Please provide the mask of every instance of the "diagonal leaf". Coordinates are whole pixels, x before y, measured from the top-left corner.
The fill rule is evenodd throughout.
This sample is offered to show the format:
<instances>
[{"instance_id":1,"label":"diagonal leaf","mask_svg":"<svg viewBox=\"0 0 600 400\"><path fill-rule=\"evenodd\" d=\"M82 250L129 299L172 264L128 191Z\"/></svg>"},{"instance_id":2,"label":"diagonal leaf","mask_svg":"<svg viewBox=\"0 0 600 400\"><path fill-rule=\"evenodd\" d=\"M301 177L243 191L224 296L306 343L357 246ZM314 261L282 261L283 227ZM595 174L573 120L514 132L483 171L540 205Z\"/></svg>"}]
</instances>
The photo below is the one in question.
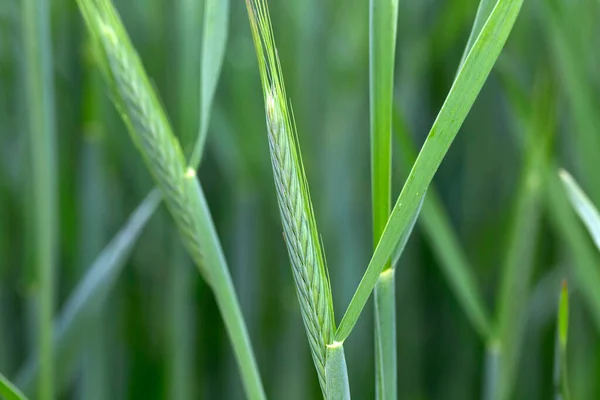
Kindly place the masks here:
<instances>
[{"instance_id":1,"label":"diagonal leaf","mask_svg":"<svg viewBox=\"0 0 600 400\"><path fill-rule=\"evenodd\" d=\"M343 341L349 335L376 283L378 277L392 253L402 232L408 229L410 221L418 210L418 206L432 179L487 78L506 41L521 8L523 0L500 0L492 12L461 68L412 169L393 210L380 241L365 273L336 332L336 341Z\"/></svg>"}]
</instances>

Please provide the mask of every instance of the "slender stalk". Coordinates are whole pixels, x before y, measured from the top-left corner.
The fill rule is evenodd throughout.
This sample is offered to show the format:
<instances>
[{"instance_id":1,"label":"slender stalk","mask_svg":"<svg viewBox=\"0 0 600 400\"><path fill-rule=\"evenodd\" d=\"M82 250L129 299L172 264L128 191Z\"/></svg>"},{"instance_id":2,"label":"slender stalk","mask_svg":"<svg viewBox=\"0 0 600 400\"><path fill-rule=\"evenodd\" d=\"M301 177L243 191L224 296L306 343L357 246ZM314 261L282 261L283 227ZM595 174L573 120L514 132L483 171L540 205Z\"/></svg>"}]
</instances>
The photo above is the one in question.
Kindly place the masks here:
<instances>
[{"instance_id":1,"label":"slender stalk","mask_svg":"<svg viewBox=\"0 0 600 400\"><path fill-rule=\"evenodd\" d=\"M167 296L168 300L167 336L167 398L174 400L184 400L193 398L193 384L195 352L194 343L194 332L193 288L192 281L194 272L192 263L178 237L174 237L171 242L170 251L173 264L168 274ZM184 148L192 148L195 139L199 143L198 112L200 108L199 84L200 78L198 61L200 54L197 37L198 29L202 24L202 11L200 2L191 0L179 0L173 3L175 8L175 26L177 49L177 65L178 69L176 91L176 129L179 133L179 139ZM208 7L211 2L207 0L204 7ZM175 232L172 228L168 229L171 234ZM202 131L202 137L206 135L207 131Z\"/></svg>"},{"instance_id":2,"label":"slender stalk","mask_svg":"<svg viewBox=\"0 0 600 400\"><path fill-rule=\"evenodd\" d=\"M369 49L370 71L371 166L373 233L374 248L377 246L386 224L391 210L391 174L392 110L395 50L397 24L398 0L370 0L370 45ZM376 398L381 399L395 399L397 395L397 369L396 350L394 272L389 259L379 277L375 290L375 358Z\"/></svg>"},{"instance_id":3,"label":"slender stalk","mask_svg":"<svg viewBox=\"0 0 600 400\"><path fill-rule=\"evenodd\" d=\"M534 101L535 106L527 134L527 145L524 152L525 161L517 195L517 202L509 238L509 243L503 267L497 311L497 336L500 343L500 364L497 390L495 390L495 399L502 400L510 398L513 388L517 370L527 309L523 305L529 296L529 285L534 259L533 250L535 246L540 217L539 206L550 141L555 128L554 123L554 98L547 81L542 79L536 86Z\"/></svg>"},{"instance_id":4,"label":"slender stalk","mask_svg":"<svg viewBox=\"0 0 600 400\"><path fill-rule=\"evenodd\" d=\"M40 361L40 381L38 395L39 400L48 400L54 398L54 383L52 337L52 320L54 304L54 271L55 253L54 235L56 223L57 203L55 190L56 184L55 142L52 57L49 0L25 0L22 5L23 9L23 32L25 45L26 95L29 110L28 114L31 154L31 163L33 194L33 207L32 214L35 226L35 236L33 245L37 287L37 350Z\"/></svg>"},{"instance_id":5,"label":"slender stalk","mask_svg":"<svg viewBox=\"0 0 600 400\"><path fill-rule=\"evenodd\" d=\"M375 327L376 397L379 399L393 399L397 397L397 381L396 376L397 372L396 353L396 328L395 305L395 281L394 276L395 272L394 268L387 268L381 273L375 289L374 303Z\"/></svg>"},{"instance_id":6,"label":"slender stalk","mask_svg":"<svg viewBox=\"0 0 600 400\"><path fill-rule=\"evenodd\" d=\"M345 356L342 344L338 342L334 342L333 344L327 344L327 353L325 369L326 381L326 398L330 400L343 400L350 399L350 394L347 369L346 365Z\"/></svg>"},{"instance_id":7,"label":"slender stalk","mask_svg":"<svg viewBox=\"0 0 600 400\"><path fill-rule=\"evenodd\" d=\"M80 213L79 234L81 238L79 261L82 277L93 261L95 256L102 248L102 244L105 240L106 182L102 175L103 168L102 157L102 150L92 132L86 132L81 153L80 200ZM91 400L102 400L110 397L110 386L109 382L111 345L109 341L111 325L107 324L109 315L106 307L99 307L93 315L89 315L87 322L90 326L85 348L80 359L81 379L78 386L78 391L82 397ZM56 379L57 392L61 389L60 380ZM92 96L97 101L101 96ZM57 368L56 377L60 376Z\"/></svg>"},{"instance_id":8,"label":"slender stalk","mask_svg":"<svg viewBox=\"0 0 600 400\"><path fill-rule=\"evenodd\" d=\"M500 358L500 354L501 350L499 341L493 340L486 345L485 354L484 373L484 377L482 399L485 400L494 400L498 386L498 382Z\"/></svg>"}]
</instances>

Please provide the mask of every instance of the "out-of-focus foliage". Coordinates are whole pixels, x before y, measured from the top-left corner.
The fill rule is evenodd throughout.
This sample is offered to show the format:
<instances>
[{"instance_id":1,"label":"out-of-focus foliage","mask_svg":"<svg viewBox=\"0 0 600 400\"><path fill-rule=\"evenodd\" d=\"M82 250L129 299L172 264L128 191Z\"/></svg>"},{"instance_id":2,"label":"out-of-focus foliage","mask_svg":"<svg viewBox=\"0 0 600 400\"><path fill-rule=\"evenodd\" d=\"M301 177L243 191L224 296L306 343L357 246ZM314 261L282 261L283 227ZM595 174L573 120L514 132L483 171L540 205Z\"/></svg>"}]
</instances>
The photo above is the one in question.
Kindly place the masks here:
<instances>
[{"instance_id":1,"label":"out-of-focus foliage","mask_svg":"<svg viewBox=\"0 0 600 400\"><path fill-rule=\"evenodd\" d=\"M600 4L597 0L526 0L509 40L433 181L435 197L426 203L396 270L398 377L399 399L477 399L484 394L494 347L483 333L477 294L460 292L463 281L474 282L497 333L500 286L510 247L527 251L528 279L519 289L518 317L522 329L511 399L544 399L552 397L557 300L562 278L569 280L569 386L573 399L600 399L600 298L597 294L600 256L567 199L557 173L559 165L570 171L593 203L600 206L600 89L598 44ZM309 399L321 394L310 356L285 247L271 170L259 74L244 2L232 0L225 60L209 122L207 142L199 175L238 293L268 398ZM55 371L66 371L54 385L62 398L90 398L91 390L103 398L243 399L241 379L214 298L179 245L176 229L163 206L145 227L98 313L85 314L70 355L57 355ZM372 238L369 133L368 0L271 0L269 4L288 95L291 99L315 215L327 255L335 314L341 318L372 255ZM154 185L106 93L75 1L51 0L50 9L56 135L58 214L56 218L56 317L90 266ZM25 62L21 1L0 1L0 372L16 384L35 346L35 300L37 293L31 243L34 232L28 127L30 117L24 94ZM479 6L476 0L399 1L394 88L395 134L401 128L408 137L394 134L392 199L396 199L408 173L406 162L422 144L452 84ZM187 153L200 121L203 1L179 0L114 1L145 68ZM352 395L358 399L374 398L373 309L367 306L344 345ZM527 185L523 182L532 141L539 134L550 138L533 204L536 224L523 223L534 232L516 234ZM469 276L451 280L458 263L469 268ZM539 82L549 86L548 97L540 96ZM431 231L441 223L444 227L442 236Z\"/></svg>"}]
</instances>

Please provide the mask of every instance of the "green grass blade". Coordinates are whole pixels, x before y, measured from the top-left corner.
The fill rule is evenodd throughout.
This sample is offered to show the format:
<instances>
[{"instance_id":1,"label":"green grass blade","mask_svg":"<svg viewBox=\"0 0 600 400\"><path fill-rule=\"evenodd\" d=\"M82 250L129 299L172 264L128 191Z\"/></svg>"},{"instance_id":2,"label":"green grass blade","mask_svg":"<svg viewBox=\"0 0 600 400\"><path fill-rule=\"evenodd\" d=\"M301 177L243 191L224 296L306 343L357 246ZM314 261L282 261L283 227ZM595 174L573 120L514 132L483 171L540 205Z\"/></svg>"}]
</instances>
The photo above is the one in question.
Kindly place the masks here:
<instances>
[{"instance_id":1,"label":"green grass blade","mask_svg":"<svg viewBox=\"0 0 600 400\"><path fill-rule=\"evenodd\" d=\"M265 0L246 0L247 9L257 56L264 98L267 127L272 166L283 229L303 319L320 385L324 396L327 397L327 388L332 384L327 382L327 376L325 370L327 355L327 345L333 344L333 335L335 328L331 290L328 272L315 219L298 142L298 137L291 109L288 104L283 75L276 48L267 4ZM339 365L333 369L345 369L345 365ZM341 363L342 356L334 359ZM344 351L342 346L336 351Z\"/></svg>"},{"instance_id":2,"label":"green grass blade","mask_svg":"<svg viewBox=\"0 0 600 400\"><path fill-rule=\"evenodd\" d=\"M419 206L421 199L468 113L500 53L513 26L522 4L522 0L500 0L494 9L468 55L464 64L461 68L405 184L389 219L383 234L360 284L341 322L335 337L337 341L343 341L350 333L375 285L379 275L393 251L397 240L408 227Z\"/></svg>"},{"instance_id":3,"label":"green grass blade","mask_svg":"<svg viewBox=\"0 0 600 400\"><path fill-rule=\"evenodd\" d=\"M52 325L55 291L55 235L57 220L56 216L57 212L55 141L54 100L52 52L50 25L50 6L48 0L27 0L22 3L25 56L25 68L26 98L28 106L28 114L26 120L30 122L28 128L30 136L32 181L33 193L33 207L32 214L35 228L33 248L36 276L36 299L37 303L36 350L41 361L41 370L38 396L39 400L51 400L54 396L54 382L52 340Z\"/></svg>"},{"instance_id":4,"label":"green grass blade","mask_svg":"<svg viewBox=\"0 0 600 400\"><path fill-rule=\"evenodd\" d=\"M213 290L237 359L247 396L252 399L263 399L265 396L247 331L219 240L203 193L193 168L187 168L181 147L173 133L165 113L136 52L111 2L107 0L79 0L78 4L89 31L97 46L100 65L108 82L113 99L127 126L131 137L141 154L149 171L162 193L168 209L179 231L182 241L201 274Z\"/></svg>"},{"instance_id":5,"label":"green grass blade","mask_svg":"<svg viewBox=\"0 0 600 400\"><path fill-rule=\"evenodd\" d=\"M21 393L17 387L16 387L1 374L0 375L0 396L5 400L26 400L26 397Z\"/></svg>"},{"instance_id":6,"label":"green grass blade","mask_svg":"<svg viewBox=\"0 0 600 400\"><path fill-rule=\"evenodd\" d=\"M84 343L78 339L86 336L85 330L88 325L87 316L93 315L100 309L106 297L111 290L119 274L125 265L134 245L146 224L154 213L161 201L160 193L155 189L136 209L123 227L97 257L66 302L54 324L53 348L61 360L57 374L57 387L63 387L69 380L79 359L80 349ZM17 381L26 393L33 393L39 371L39 361L37 357L29 360L19 371Z\"/></svg>"},{"instance_id":7,"label":"green grass blade","mask_svg":"<svg viewBox=\"0 0 600 400\"><path fill-rule=\"evenodd\" d=\"M460 244L460 240L453 229L448 215L435 189L431 184L424 199L419 220L435 255L450 286L474 328L479 334L482 340L487 340L491 334L491 326L489 313L477 284L477 280L465 253ZM394 131L399 142L402 153L402 169L407 175L416 158L417 154L414 143L401 117L400 111L396 109L394 113Z\"/></svg>"},{"instance_id":8,"label":"green grass blade","mask_svg":"<svg viewBox=\"0 0 600 400\"><path fill-rule=\"evenodd\" d=\"M200 162L204 147L208 131L210 115L214 96L219 78L225 52L227 40L229 5L229 0L205 0L203 42L201 62L201 74L200 127L198 136L190 160L190 165L197 166Z\"/></svg>"},{"instance_id":9,"label":"green grass blade","mask_svg":"<svg viewBox=\"0 0 600 400\"><path fill-rule=\"evenodd\" d=\"M392 110L396 35L398 15L398 0L370 0L370 44L369 48L370 76L371 174L371 184L373 231L373 247L377 246L388 219L391 207ZM396 347L394 273L386 270L394 267L389 259L375 288L375 363L376 399L397 399L397 370Z\"/></svg>"},{"instance_id":10,"label":"green grass blade","mask_svg":"<svg viewBox=\"0 0 600 400\"><path fill-rule=\"evenodd\" d=\"M590 200L570 174L562 169L559 173L572 206L587 228L594 242L600 251L600 214Z\"/></svg>"}]
</instances>

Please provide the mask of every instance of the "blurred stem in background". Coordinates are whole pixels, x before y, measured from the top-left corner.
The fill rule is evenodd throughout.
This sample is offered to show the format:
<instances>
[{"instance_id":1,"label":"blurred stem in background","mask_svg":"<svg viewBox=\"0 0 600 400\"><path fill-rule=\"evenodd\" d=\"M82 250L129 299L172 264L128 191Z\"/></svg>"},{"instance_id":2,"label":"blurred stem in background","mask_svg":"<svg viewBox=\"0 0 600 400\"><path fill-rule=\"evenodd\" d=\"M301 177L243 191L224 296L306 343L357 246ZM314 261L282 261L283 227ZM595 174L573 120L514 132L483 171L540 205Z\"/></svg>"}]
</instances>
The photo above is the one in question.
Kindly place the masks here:
<instances>
[{"instance_id":1,"label":"blurred stem in background","mask_svg":"<svg viewBox=\"0 0 600 400\"><path fill-rule=\"evenodd\" d=\"M470 321L473 328L479 335L482 341L486 341L491 335L490 317L482 297L474 272L461 245L458 236L451 225L449 216L444 208L435 187L431 185L424 200L419 221L442 269L444 275ZM399 142L399 147L402 151L402 171L408 174L417 154L414 143L403 120L400 109L396 108L394 114L394 131Z\"/></svg>"},{"instance_id":2,"label":"blurred stem in background","mask_svg":"<svg viewBox=\"0 0 600 400\"><path fill-rule=\"evenodd\" d=\"M392 153L392 111L395 53L398 13L398 0L370 0L370 21L369 62L371 153L371 168L373 235L373 248L376 248L391 211ZM388 259L375 287L374 300L375 355L376 399L397 399L396 320L394 267Z\"/></svg>"},{"instance_id":3,"label":"blurred stem in background","mask_svg":"<svg viewBox=\"0 0 600 400\"><path fill-rule=\"evenodd\" d=\"M54 386L52 335L52 320L55 301L55 287L54 266L56 259L55 240L58 222L56 164L54 99L52 50L50 26L50 7L49 0L27 0L22 2L23 30L25 53L25 78L28 108L27 113L31 165L32 209L29 215L33 220L34 229L32 247L34 255L35 275L34 295L36 302L37 323L35 327L36 337L36 350L39 354L40 366L40 381L37 398L41 400L51 400L54 396Z\"/></svg>"},{"instance_id":4,"label":"blurred stem in background","mask_svg":"<svg viewBox=\"0 0 600 400\"><path fill-rule=\"evenodd\" d=\"M104 133L99 122L103 120L104 96L101 77L98 71L90 70L86 81L84 99L81 153L79 164L81 165L79 178L80 192L78 197L79 213L79 253L78 261L80 273L78 277L84 276L95 257L101 251L106 239L108 194L109 189L104 162L105 158L102 141ZM81 380L78 388L80 398L95 400L110 398L109 383L111 345L109 341L111 324L108 324L108 314L105 306L96 308L85 320L90 327L84 350L80 359ZM60 393L60 384L57 384L57 393ZM88 360L95 360L92 364Z\"/></svg>"},{"instance_id":5,"label":"blurred stem in background","mask_svg":"<svg viewBox=\"0 0 600 400\"><path fill-rule=\"evenodd\" d=\"M569 316L569 298L567 281L563 281L559 299L557 317L556 341L555 360L555 370L554 374L555 382L556 400L570 400L571 398L568 381L567 364L568 364L567 355L567 351Z\"/></svg>"},{"instance_id":6,"label":"blurred stem in background","mask_svg":"<svg viewBox=\"0 0 600 400\"><path fill-rule=\"evenodd\" d=\"M170 249L172 263L168 269L168 285L167 296L168 302L167 347L167 398L175 400L194 399L195 351L194 341L195 329L195 319L193 304L193 283L194 273L192 263L172 226L166 229L173 237ZM179 0L173 3L175 8L174 19L176 62L177 69L175 102L175 128L184 149L192 149L200 127L207 115L200 116L200 67L199 63L201 47L197 39L200 28L204 26L202 19L203 14L202 5L209 8L211 0L202 1Z\"/></svg>"},{"instance_id":7,"label":"blurred stem in background","mask_svg":"<svg viewBox=\"0 0 600 400\"><path fill-rule=\"evenodd\" d=\"M500 400L509 399L513 390L526 318L526 301L529 296L529 283L532 275L539 224L540 210L539 204L544 182L546 165L550 147L550 142L555 130L555 113L554 96L547 78L543 71L534 89L533 106L529 127L526 133L523 160L523 170L516 197L516 204L508 239L508 247L505 253L498 303L495 338L488 343L488 357L498 357L498 367L493 369L496 373L485 374L492 379L486 383L491 389L486 388L487 393L493 393L493 399ZM490 361L493 366L496 361Z\"/></svg>"}]
</instances>

